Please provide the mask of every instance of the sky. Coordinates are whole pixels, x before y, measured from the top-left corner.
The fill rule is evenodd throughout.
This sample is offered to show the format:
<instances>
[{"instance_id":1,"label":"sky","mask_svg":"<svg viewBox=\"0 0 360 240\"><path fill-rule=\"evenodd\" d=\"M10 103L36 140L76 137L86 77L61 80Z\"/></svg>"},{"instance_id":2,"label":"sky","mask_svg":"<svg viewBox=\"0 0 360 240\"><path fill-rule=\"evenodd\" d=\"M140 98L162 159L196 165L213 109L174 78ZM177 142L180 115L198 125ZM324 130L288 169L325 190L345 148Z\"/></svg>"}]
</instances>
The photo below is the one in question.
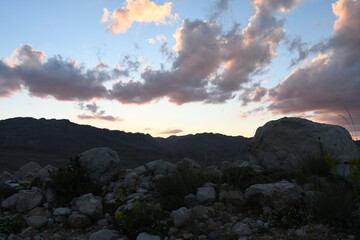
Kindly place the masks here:
<instances>
[{"instance_id":1,"label":"sky","mask_svg":"<svg viewBox=\"0 0 360 240\"><path fill-rule=\"evenodd\" d=\"M140 132L162 137L210 132L251 137L255 134L256 129L268 122L285 116L301 117L319 122L341 125L347 128L354 138L360 139L360 0L176 0L172 1L152 0L67 0L59 1L37 0L1 0L0 5L0 119L23 117L66 119L76 123L129 132Z\"/></svg>"}]
</instances>

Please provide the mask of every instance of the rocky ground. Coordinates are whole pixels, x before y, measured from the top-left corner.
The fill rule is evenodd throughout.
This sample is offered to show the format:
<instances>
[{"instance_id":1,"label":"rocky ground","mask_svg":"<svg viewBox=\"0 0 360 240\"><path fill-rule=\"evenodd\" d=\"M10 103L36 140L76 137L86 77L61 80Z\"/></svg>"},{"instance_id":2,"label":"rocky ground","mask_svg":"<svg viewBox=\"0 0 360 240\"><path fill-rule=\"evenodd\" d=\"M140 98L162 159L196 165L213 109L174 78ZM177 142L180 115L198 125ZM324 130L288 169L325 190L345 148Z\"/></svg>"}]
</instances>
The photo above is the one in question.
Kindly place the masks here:
<instances>
[{"instance_id":1,"label":"rocky ground","mask_svg":"<svg viewBox=\"0 0 360 240\"><path fill-rule=\"evenodd\" d=\"M341 240L359 239L359 225L350 224L350 220L360 217L360 206L358 198L351 199L350 215L332 214L343 202L336 203L333 208L325 206L330 213L321 217L315 215L308 208L320 194L317 184L331 190L334 175L329 173L298 178L286 171L287 165L273 164L282 170L274 175L266 174L266 167L270 167L268 159L264 160L265 165L255 159L240 160L234 163L223 162L221 166L200 166L196 161L186 158L176 164L162 160L156 160L132 169L124 169L115 151L108 148L96 148L83 153L69 167L57 169L51 166L41 167L38 163L31 162L23 166L13 174L4 171L0 176L0 198L1 202L0 215L0 240L60 240L64 239L117 240L123 239L152 240L189 240L193 239L248 240L336 239ZM252 145L253 156L261 155L263 157L269 146L262 137L259 142ZM96 190L88 190L94 182L100 184ZM295 143L298 148L305 147ZM86 174L81 169L87 169ZM346 180L341 180L346 185ZM328 161L328 157L323 158Z\"/></svg>"}]
</instances>

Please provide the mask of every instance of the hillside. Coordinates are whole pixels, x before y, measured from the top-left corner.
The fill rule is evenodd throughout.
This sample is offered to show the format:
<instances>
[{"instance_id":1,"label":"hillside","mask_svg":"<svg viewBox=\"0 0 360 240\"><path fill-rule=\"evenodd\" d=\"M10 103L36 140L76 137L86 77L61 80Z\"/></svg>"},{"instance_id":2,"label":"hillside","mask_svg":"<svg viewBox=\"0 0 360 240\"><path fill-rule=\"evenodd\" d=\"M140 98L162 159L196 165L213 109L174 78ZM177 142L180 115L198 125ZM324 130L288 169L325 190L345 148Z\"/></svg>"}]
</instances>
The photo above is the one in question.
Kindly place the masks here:
<instances>
[{"instance_id":1,"label":"hillside","mask_svg":"<svg viewBox=\"0 0 360 240\"><path fill-rule=\"evenodd\" d=\"M37 161L42 165L51 164L57 166L61 166L65 164L69 158L77 154L92 148L104 146L109 147L117 151L125 167L132 167L137 166L152 160L161 158L171 161L175 161L185 157L190 157L205 165L216 164L226 160L233 161L246 154L246 145L250 139L240 136L234 137L217 134L209 133L181 136L173 136L166 138L155 138L148 134L136 133L128 133L121 131L113 131L106 129L101 129L86 125L79 125L66 120L23 118L14 118L0 121L0 171L5 169L11 171L16 169L25 163L31 161Z\"/></svg>"}]
</instances>

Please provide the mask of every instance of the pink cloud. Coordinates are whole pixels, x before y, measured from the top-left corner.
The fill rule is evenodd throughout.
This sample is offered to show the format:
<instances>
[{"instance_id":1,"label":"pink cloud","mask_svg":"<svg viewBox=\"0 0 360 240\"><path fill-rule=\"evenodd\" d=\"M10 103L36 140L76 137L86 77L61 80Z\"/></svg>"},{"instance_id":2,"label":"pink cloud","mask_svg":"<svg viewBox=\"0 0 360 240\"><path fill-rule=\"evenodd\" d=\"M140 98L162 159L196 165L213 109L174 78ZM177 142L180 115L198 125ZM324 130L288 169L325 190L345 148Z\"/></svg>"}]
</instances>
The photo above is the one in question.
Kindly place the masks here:
<instances>
[{"instance_id":1,"label":"pink cloud","mask_svg":"<svg viewBox=\"0 0 360 240\"><path fill-rule=\"evenodd\" d=\"M162 134L168 134L166 135L173 134L177 134L183 132L183 130L179 129L168 129L159 133Z\"/></svg>"},{"instance_id":2,"label":"pink cloud","mask_svg":"<svg viewBox=\"0 0 360 240\"><path fill-rule=\"evenodd\" d=\"M123 119L119 117L115 117L110 115L103 115L93 114L91 115L81 114L77 116L77 117L82 120L101 120L113 122L116 121L123 121Z\"/></svg>"},{"instance_id":3,"label":"pink cloud","mask_svg":"<svg viewBox=\"0 0 360 240\"><path fill-rule=\"evenodd\" d=\"M134 22L147 23L153 22L157 24L163 24L167 23L166 19L175 19L177 16L172 14L172 2L166 2L162 5L158 5L150 0L126 0L126 5L123 7L114 10L110 17L110 11L104 8L101 23L105 23L109 21L109 26L108 28L112 33L117 34L126 32L131 26Z\"/></svg>"}]
</instances>

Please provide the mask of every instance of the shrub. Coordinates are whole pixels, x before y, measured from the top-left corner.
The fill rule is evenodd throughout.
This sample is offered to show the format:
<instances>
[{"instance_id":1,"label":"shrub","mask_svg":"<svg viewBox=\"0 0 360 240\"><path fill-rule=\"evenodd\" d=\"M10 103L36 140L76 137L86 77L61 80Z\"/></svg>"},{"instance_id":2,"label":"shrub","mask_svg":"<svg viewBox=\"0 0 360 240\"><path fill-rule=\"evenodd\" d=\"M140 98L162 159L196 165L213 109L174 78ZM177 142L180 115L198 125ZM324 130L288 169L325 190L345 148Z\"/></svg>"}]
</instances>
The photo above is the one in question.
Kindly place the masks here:
<instances>
[{"instance_id":1,"label":"shrub","mask_svg":"<svg viewBox=\"0 0 360 240\"><path fill-rule=\"evenodd\" d=\"M282 209L272 210L268 212L263 214L262 217L263 220L269 222L275 226L288 228L291 227L301 226L308 223L311 219L311 215L306 212L305 210L296 208L286 208Z\"/></svg>"},{"instance_id":2,"label":"shrub","mask_svg":"<svg viewBox=\"0 0 360 240\"><path fill-rule=\"evenodd\" d=\"M335 163L334 158L329 155L321 155L319 156L309 156L303 159L301 167L301 173L305 175L306 176L314 176L326 177L330 174L330 170L335 166Z\"/></svg>"},{"instance_id":3,"label":"shrub","mask_svg":"<svg viewBox=\"0 0 360 240\"><path fill-rule=\"evenodd\" d=\"M350 160L346 163L350 165L350 171L349 175L352 182L355 186L359 187L360 175L360 158L357 158Z\"/></svg>"},{"instance_id":4,"label":"shrub","mask_svg":"<svg viewBox=\"0 0 360 240\"><path fill-rule=\"evenodd\" d=\"M158 180L156 184L156 188L158 195L159 201L163 209L168 210L178 209L179 207L183 206L184 200L184 196L189 194L196 193L197 188L202 186L207 180L205 175L190 168L184 167L180 167L175 170L171 175L164 177Z\"/></svg>"},{"instance_id":5,"label":"shrub","mask_svg":"<svg viewBox=\"0 0 360 240\"><path fill-rule=\"evenodd\" d=\"M67 203L73 198L90 192L96 194L100 192L100 186L92 181L89 175L89 171L80 165L79 156L78 156L70 160L70 163L66 166L53 171L49 171L50 175L50 181L46 186L55 190L58 196L58 203Z\"/></svg>"},{"instance_id":6,"label":"shrub","mask_svg":"<svg viewBox=\"0 0 360 240\"><path fill-rule=\"evenodd\" d=\"M25 223L25 221L22 215L19 214L11 218L4 218L0 219L0 233L10 234L14 234L19 232L22 228Z\"/></svg>"},{"instance_id":7,"label":"shrub","mask_svg":"<svg viewBox=\"0 0 360 240\"><path fill-rule=\"evenodd\" d=\"M167 233L167 222L164 220L166 216L164 212L158 209L153 205L142 201L136 201L138 202L133 202L129 208L124 207L119 209L115 214L115 221L117 225L123 232L125 234L131 239L135 239L138 234L142 232L146 232L152 234L163 236Z\"/></svg>"},{"instance_id":8,"label":"shrub","mask_svg":"<svg viewBox=\"0 0 360 240\"><path fill-rule=\"evenodd\" d=\"M337 183L330 186L325 187L318 192L313 198L309 206L309 208L313 215L321 221L336 225L342 225L347 224L352 217L352 213L354 209L356 202L356 198L349 186L344 183Z\"/></svg>"},{"instance_id":9,"label":"shrub","mask_svg":"<svg viewBox=\"0 0 360 240\"><path fill-rule=\"evenodd\" d=\"M223 183L227 183L228 184L234 188L243 191L247 188L254 184L267 182L266 181L266 177L256 172L250 167L232 167L223 170L222 181Z\"/></svg>"},{"instance_id":10,"label":"shrub","mask_svg":"<svg viewBox=\"0 0 360 240\"><path fill-rule=\"evenodd\" d=\"M17 191L12 187L5 184L0 184L0 201L7 198L8 197L16 193Z\"/></svg>"}]
</instances>

